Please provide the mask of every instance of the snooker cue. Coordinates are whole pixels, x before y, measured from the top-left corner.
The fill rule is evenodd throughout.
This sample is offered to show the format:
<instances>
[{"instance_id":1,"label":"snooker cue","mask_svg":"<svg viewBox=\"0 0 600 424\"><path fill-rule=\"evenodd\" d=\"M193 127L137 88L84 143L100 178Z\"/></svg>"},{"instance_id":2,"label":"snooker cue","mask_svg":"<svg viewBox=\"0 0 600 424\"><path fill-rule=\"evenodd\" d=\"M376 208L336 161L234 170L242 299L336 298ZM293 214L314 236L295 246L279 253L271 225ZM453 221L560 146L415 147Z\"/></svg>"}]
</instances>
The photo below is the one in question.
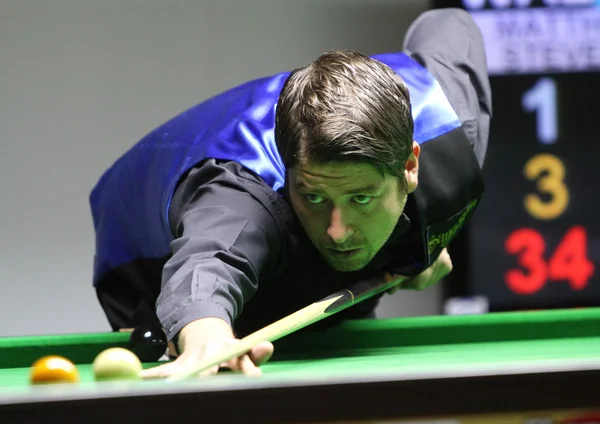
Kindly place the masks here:
<instances>
[{"instance_id":1,"label":"snooker cue","mask_svg":"<svg viewBox=\"0 0 600 424\"><path fill-rule=\"evenodd\" d=\"M400 283L398 279L389 281L373 279L356 283L349 288L340 290L289 315L239 340L232 345L192 366L175 373L166 379L170 381L176 381L188 378L229 360L243 355L249 352L253 347L262 342L273 342L289 334L330 316L387 290Z\"/></svg>"}]
</instances>

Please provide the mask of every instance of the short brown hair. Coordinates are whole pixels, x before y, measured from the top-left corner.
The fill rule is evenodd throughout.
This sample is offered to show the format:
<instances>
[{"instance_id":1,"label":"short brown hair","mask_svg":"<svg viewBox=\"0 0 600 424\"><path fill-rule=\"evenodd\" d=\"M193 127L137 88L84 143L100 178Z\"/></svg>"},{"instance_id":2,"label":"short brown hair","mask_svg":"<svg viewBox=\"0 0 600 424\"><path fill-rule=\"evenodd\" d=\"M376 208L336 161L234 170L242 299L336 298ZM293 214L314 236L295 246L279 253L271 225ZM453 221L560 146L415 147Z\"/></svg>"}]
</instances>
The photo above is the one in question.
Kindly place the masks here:
<instances>
[{"instance_id":1,"label":"short brown hair","mask_svg":"<svg viewBox=\"0 0 600 424\"><path fill-rule=\"evenodd\" d=\"M356 161L370 163L381 171L400 177L403 187L407 189L403 171L412 149L414 126L411 109L409 92L401 77L385 64L357 52L336 50L324 54L315 61L292 72L285 83L279 98L276 114L275 139L284 164L287 169L310 162Z\"/></svg>"}]
</instances>

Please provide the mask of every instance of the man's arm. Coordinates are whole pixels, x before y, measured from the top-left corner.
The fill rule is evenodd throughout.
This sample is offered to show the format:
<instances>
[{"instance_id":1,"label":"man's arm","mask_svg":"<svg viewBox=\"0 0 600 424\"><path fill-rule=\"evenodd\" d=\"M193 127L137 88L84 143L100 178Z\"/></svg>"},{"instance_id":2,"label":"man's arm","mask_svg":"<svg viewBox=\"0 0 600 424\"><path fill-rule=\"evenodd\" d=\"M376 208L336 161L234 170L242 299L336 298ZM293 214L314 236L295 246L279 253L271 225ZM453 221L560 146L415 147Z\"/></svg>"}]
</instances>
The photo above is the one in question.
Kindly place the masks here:
<instances>
[{"instance_id":1,"label":"man's arm","mask_svg":"<svg viewBox=\"0 0 600 424\"><path fill-rule=\"evenodd\" d=\"M484 42L481 32L472 18L466 11L459 9L440 9L426 12L416 19L407 32L404 43L404 51L430 71L439 83L462 124L462 134L457 136L462 137L466 136L470 143L480 167L483 166L487 148L490 122L492 114L491 89L487 69L487 63ZM419 274L397 287L421 290L437 283L452 270L452 262L447 250L443 250L433 263ZM387 277L394 279L399 275L391 274Z\"/></svg>"},{"instance_id":2,"label":"man's arm","mask_svg":"<svg viewBox=\"0 0 600 424\"><path fill-rule=\"evenodd\" d=\"M172 245L172 257L164 267L162 289L157 304L157 314L167 333L169 339L175 338L182 328L193 321L204 318L218 318L230 326L242 310L244 304L257 291L259 276L276 269L283 253L284 211L276 206L280 203L279 196L257 177L237 163L211 160L192 170L176 191L170 209L170 219L176 238Z\"/></svg>"},{"instance_id":3,"label":"man's arm","mask_svg":"<svg viewBox=\"0 0 600 424\"><path fill-rule=\"evenodd\" d=\"M492 96L488 75L485 48L482 34L471 16L463 9L440 9L425 12L412 24L407 32L404 43L404 50L431 72L440 84L451 105L457 114L476 154L479 164L483 166L487 148L490 123L492 112Z\"/></svg>"}]
</instances>

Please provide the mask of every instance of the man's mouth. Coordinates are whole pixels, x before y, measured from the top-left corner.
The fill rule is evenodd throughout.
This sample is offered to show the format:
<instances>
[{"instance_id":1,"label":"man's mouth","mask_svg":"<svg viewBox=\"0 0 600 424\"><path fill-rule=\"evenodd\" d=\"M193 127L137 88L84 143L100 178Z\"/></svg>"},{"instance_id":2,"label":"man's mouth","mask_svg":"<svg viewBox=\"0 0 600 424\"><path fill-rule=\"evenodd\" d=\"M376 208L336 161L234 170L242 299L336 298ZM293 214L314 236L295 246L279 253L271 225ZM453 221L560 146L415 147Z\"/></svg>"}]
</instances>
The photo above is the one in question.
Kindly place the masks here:
<instances>
[{"instance_id":1,"label":"man's mouth","mask_svg":"<svg viewBox=\"0 0 600 424\"><path fill-rule=\"evenodd\" d=\"M328 249L331 255L337 258L342 259L348 259L354 256L360 252L361 248L355 248L353 249Z\"/></svg>"}]
</instances>

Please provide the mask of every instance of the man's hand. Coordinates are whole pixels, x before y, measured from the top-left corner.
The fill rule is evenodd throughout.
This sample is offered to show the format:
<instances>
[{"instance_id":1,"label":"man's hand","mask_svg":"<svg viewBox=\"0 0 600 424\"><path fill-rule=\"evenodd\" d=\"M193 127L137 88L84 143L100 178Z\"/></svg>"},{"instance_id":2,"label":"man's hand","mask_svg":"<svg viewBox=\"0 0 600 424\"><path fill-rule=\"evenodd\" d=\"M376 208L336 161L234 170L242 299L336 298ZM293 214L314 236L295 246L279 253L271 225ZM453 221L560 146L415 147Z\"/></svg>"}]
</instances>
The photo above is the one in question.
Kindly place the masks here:
<instances>
[{"instance_id":1,"label":"man's hand","mask_svg":"<svg viewBox=\"0 0 600 424\"><path fill-rule=\"evenodd\" d=\"M237 342L230 326L223 320L216 318L205 318L190 323L181 330L178 341L181 353L175 361L142 371L142 377L146 379L167 378L179 370L196 364L206 358L219 353L219 351ZM271 358L274 348L272 343L267 342L256 345L249 353L202 372L199 376L208 376L216 374L220 368L226 368L243 373L248 376L260 376L262 372L259 367Z\"/></svg>"},{"instance_id":2,"label":"man's hand","mask_svg":"<svg viewBox=\"0 0 600 424\"><path fill-rule=\"evenodd\" d=\"M452 270L452 262L446 248L444 248L434 263L428 268L419 274L407 280L405 276L394 274L385 274L386 281L390 281L398 279L399 283L388 291L389 294L393 294L400 289L412 289L420 291L439 282L443 278L449 274Z\"/></svg>"}]
</instances>

